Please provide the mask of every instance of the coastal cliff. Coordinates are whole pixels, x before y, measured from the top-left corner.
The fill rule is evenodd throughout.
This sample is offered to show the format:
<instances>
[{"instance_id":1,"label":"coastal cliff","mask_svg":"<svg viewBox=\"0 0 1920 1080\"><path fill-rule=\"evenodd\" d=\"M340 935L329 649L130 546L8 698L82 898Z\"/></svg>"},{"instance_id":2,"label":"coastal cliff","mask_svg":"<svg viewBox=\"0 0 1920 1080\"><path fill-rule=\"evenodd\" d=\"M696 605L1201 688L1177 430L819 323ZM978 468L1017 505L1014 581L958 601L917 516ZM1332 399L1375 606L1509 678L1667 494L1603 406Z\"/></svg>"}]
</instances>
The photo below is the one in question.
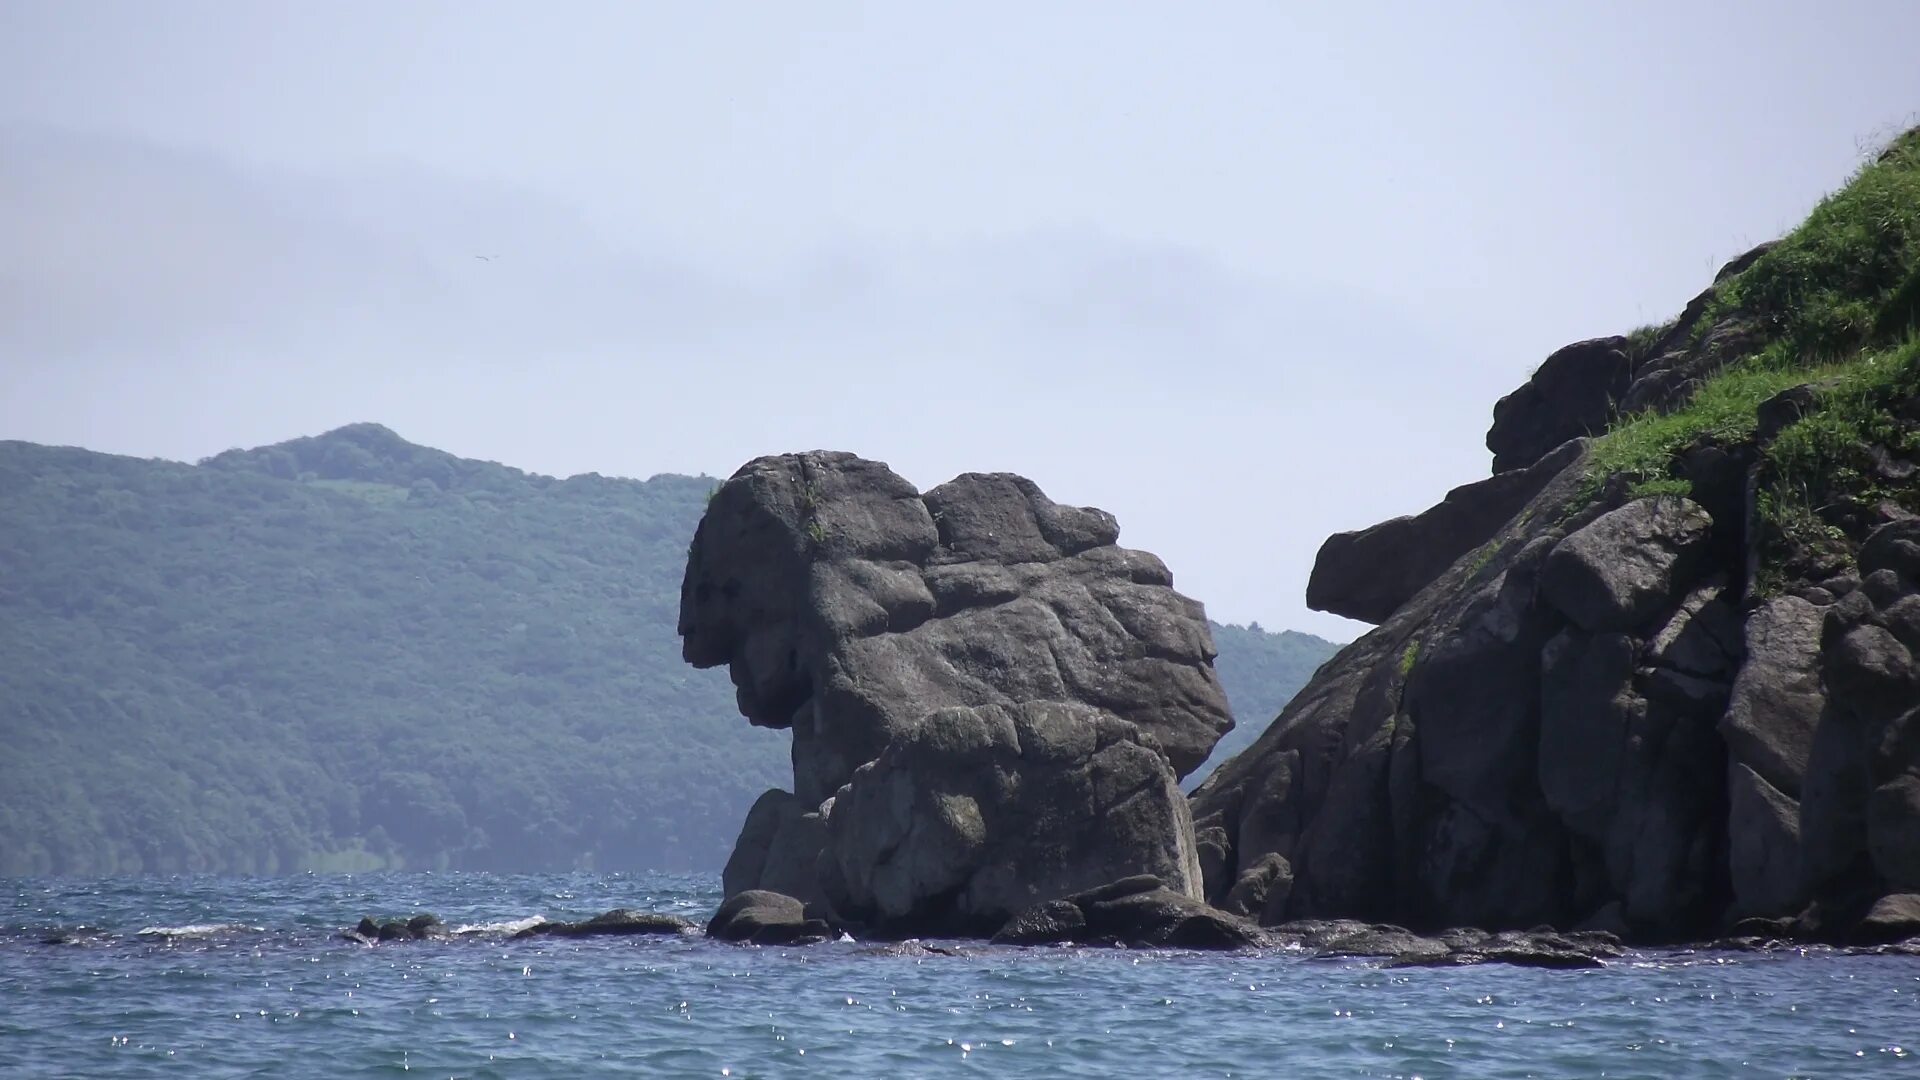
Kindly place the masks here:
<instances>
[{"instance_id":1,"label":"coastal cliff","mask_svg":"<svg viewBox=\"0 0 1920 1080\"><path fill-rule=\"evenodd\" d=\"M1920 783L1920 249L1920 130L1897 139L1791 234L1737 258L1670 323L1561 348L1493 411L1494 476L1458 487L1430 510L1325 541L1308 586L1312 606L1379 625L1328 662L1251 748L1215 772L1191 799L1208 899L1255 898L1261 923L1333 917L1391 920L1414 928L1578 926L1647 941L1697 938L1736 930L1849 941L1920 932Z\"/></svg>"}]
</instances>

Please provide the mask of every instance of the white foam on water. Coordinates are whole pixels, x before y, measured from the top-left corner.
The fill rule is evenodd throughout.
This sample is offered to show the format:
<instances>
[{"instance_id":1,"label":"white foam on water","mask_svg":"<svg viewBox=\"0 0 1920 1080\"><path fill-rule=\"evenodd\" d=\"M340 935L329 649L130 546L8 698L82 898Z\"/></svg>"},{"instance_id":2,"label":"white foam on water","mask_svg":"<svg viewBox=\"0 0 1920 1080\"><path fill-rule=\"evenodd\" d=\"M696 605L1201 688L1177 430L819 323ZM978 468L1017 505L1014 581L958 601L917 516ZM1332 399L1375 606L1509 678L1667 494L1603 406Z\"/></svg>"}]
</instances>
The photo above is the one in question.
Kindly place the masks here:
<instances>
[{"instance_id":1,"label":"white foam on water","mask_svg":"<svg viewBox=\"0 0 1920 1080\"><path fill-rule=\"evenodd\" d=\"M173 938L207 937L225 933L264 932L264 927L255 926L239 923L207 923L176 926L149 926L138 931L136 935Z\"/></svg>"},{"instance_id":2,"label":"white foam on water","mask_svg":"<svg viewBox=\"0 0 1920 1080\"><path fill-rule=\"evenodd\" d=\"M534 915L515 920L511 920L464 924L454 927L452 933L459 934L500 933L509 934L521 931L548 921L544 916Z\"/></svg>"}]
</instances>

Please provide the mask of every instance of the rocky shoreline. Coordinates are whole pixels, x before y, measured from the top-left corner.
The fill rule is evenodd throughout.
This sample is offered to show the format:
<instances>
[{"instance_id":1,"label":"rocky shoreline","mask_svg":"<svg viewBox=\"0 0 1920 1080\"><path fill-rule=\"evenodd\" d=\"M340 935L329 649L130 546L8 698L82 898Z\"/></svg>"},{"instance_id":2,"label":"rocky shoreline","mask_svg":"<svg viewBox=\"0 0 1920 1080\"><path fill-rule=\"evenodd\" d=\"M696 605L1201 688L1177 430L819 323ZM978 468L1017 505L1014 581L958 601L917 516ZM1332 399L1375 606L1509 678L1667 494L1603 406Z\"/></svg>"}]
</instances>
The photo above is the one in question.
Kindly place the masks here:
<instances>
[{"instance_id":1,"label":"rocky shoreline","mask_svg":"<svg viewBox=\"0 0 1920 1080\"><path fill-rule=\"evenodd\" d=\"M803 904L779 894L750 891L729 898L704 927L681 916L616 909L580 922L543 922L505 934L512 940L614 937L695 938L750 946L801 947L846 940L918 954L956 956L988 948L1080 947L1285 953L1313 959L1370 961L1389 968L1470 966L1492 964L1560 970L1586 970L1649 955L1805 952L1839 955L1920 956L1920 934L1883 941L1837 941L1806 936L1806 928L1751 920L1726 938L1639 949L1604 931L1560 932L1549 927L1496 932L1461 927L1423 935L1398 926L1347 919L1303 920L1263 927L1168 891L1157 879L1144 876L1038 905L1011 920L987 940L853 937L848 930L807 914ZM434 915L422 914L403 919L367 920L338 934L338 939L368 946L415 942L444 942L475 934L456 934ZM45 944L69 944L70 935L50 935Z\"/></svg>"},{"instance_id":2,"label":"rocky shoreline","mask_svg":"<svg viewBox=\"0 0 1920 1080\"><path fill-rule=\"evenodd\" d=\"M1022 476L968 473L923 493L881 463L825 450L751 460L716 490L689 548L677 629L690 665L728 668L746 721L792 732L792 785L754 803L723 874L725 901L706 932L724 940L786 945L834 935L1204 948L1302 947L1320 954L1385 956L1394 964L1600 965L1629 946L1788 941L1877 949L1920 936L1920 299L1920 278L1885 208L1920 192L1920 130L1904 136L1793 234L1737 258L1670 324L1560 348L1492 411L1493 476L1457 488L1431 509L1326 540L1307 587L1311 606L1378 625L1327 662L1254 743L1186 797L1179 786L1232 726L1204 613L1155 555L1118 546L1119 523L1105 511L1058 505Z\"/></svg>"}]
</instances>

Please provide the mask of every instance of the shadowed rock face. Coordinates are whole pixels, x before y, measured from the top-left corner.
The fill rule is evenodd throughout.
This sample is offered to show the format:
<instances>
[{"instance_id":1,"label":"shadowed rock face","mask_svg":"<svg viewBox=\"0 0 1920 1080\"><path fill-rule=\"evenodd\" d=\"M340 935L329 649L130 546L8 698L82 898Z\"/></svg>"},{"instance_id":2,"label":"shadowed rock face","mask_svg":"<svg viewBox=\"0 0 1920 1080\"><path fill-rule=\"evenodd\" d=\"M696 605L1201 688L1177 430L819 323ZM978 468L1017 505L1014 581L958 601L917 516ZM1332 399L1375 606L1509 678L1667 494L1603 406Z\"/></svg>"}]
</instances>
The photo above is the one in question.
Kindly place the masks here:
<instances>
[{"instance_id":1,"label":"shadowed rock face","mask_svg":"<svg viewBox=\"0 0 1920 1080\"><path fill-rule=\"evenodd\" d=\"M749 722L793 731L794 793L769 793L752 810L726 874L726 889L773 888L811 901L830 900L897 925L1024 907L1055 888L1082 889L1127 874L1152 872L1197 893L1197 873L1177 779L1198 766L1233 722L1212 665L1214 650L1201 605L1175 592L1167 568L1151 554L1117 547L1118 525L1103 511L1056 505L1028 480L1008 474L967 474L922 494L883 465L847 454L818 452L755 459L718 489L689 549L679 625L685 659L699 667L727 664ZM1122 808L1156 821L1104 846L1066 842L1099 816ZM1015 878L990 884L981 874L994 865L1017 867ZM982 756L979 775L961 782L967 755ZM967 839L976 816L985 833L944 847L935 837ZM1020 790L1022 777L1057 791Z\"/></svg>"},{"instance_id":2,"label":"shadowed rock face","mask_svg":"<svg viewBox=\"0 0 1920 1080\"><path fill-rule=\"evenodd\" d=\"M1008 919L1033 905L1134 875L1151 873L1173 891L1198 903L1201 883L1186 800L1151 739L1130 724L1084 705L1043 702L944 709L930 714L898 734L877 760L862 767L832 802L826 847L838 874L829 890L836 910L881 929L898 924L918 932L990 935Z\"/></svg>"},{"instance_id":3,"label":"shadowed rock face","mask_svg":"<svg viewBox=\"0 0 1920 1080\"><path fill-rule=\"evenodd\" d=\"M1266 881L1290 880L1285 891L1268 890L1258 916L1268 925L1302 917L1389 920L1420 928L1572 926L1610 908L1644 937L1682 935L1716 918L1726 898L1723 742L1716 733L1738 665L1738 622L1698 553L1712 525L1699 506L1671 497L1586 506L1583 455L1576 455L1490 543L1485 558L1463 558L1319 672L1252 750L1222 768L1192 799L1209 900L1228 905Z\"/></svg>"}]
</instances>

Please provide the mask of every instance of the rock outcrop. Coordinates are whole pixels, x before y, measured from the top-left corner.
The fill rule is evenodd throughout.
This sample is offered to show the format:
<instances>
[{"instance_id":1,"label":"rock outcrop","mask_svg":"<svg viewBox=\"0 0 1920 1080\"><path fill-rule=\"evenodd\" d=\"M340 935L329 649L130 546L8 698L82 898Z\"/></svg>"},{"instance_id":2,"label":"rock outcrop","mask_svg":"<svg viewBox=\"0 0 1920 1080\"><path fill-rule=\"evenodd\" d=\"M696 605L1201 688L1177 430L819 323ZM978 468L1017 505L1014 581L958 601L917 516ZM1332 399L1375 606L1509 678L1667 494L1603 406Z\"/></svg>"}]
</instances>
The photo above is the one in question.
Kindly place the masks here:
<instances>
[{"instance_id":1,"label":"rock outcrop","mask_svg":"<svg viewBox=\"0 0 1920 1080\"><path fill-rule=\"evenodd\" d=\"M1799 235L1740 257L1669 326L1567 346L1496 407L1489 443L1497 476L1453 491L1433 510L1327 540L1308 591L1314 606L1379 624L1327 663L1250 749L1215 772L1191 800L1207 900L1273 928L1305 919L1512 931L1541 926L1609 929L1635 941L1699 940L1740 927L1829 942L1873 944L1904 933L1920 891L1920 350L1865 325L1904 324L1919 247L1905 239L1900 257L1818 283L1877 316L1826 331L1820 350L1853 349L1851 368L1827 368L1728 419L1726 383L1710 408L1689 409L1702 387L1765 348L1778 365L1809 347L1808 274L1829 272ZM1920 172L1920 132L1912 132L1874 168ZM1623 421L1654 412L1668 417L1597 449L1595 440ZM1884 226L1869 198L1861 231L1827 234L1818 242L1841 246ZM1808 228L1826 228L1851 210L1843 193Z\"/></svg>"},{"instance_id":2,"label":"rock outcrop","mask_svg":"<svg viewBox=\"0 0 1920 1080\"><path fill-rule=\"evenodd\" d=\"M1494 408L1494 421L1485 442L1494 455L1493 469L1497 474L1528 466L1571 439L1604 433L1621 399L1626 396L1634 373L1629 341L1623 337L1607 337L1571 344L1550 355L1524 385L1499 401Z\"/></svg>"},{"instance_id":3,"label":"rock outcrop","mask_svg":"<svg viewBox=\"0 0 1920 1080\"><path fill-rule=\"evenodd\" d=\"M1578 443L1565 443L1532 464L1451 490L1440 503L1423 513L1393 519L1365 529L1331 535L1321 546L1309 579L1306 598L1308 607L1375 624L1385 620L1457 560L1490 539L1581 452Z\"/></svg>"},{"instance_id":4,"label":"rock outcrop","mask_svg":"<svg viewBox=\"0 0 1920 1080\"><path fill-rule=\"evenodd\" d=\"M1056 505L1028 480L1007 474L967 474L922 494L884 465L839 452L757 458L717 489L690 548L679 625L686 660L697 666L728 665L741 711L751 723L792 730L794 790L769 792L752 808L723 878L729 896L766 889L885 933L988 933L1030 905L1136 874L1156 874L1181 896L1199 896L1201 876L1179 778L1198 766L1232 722L1212 664L1214 649L1201 606L1173 590L1171 574L1154 555L1118 547L1115 519L1101 511Z\"/></svg>"}]
</instances>

